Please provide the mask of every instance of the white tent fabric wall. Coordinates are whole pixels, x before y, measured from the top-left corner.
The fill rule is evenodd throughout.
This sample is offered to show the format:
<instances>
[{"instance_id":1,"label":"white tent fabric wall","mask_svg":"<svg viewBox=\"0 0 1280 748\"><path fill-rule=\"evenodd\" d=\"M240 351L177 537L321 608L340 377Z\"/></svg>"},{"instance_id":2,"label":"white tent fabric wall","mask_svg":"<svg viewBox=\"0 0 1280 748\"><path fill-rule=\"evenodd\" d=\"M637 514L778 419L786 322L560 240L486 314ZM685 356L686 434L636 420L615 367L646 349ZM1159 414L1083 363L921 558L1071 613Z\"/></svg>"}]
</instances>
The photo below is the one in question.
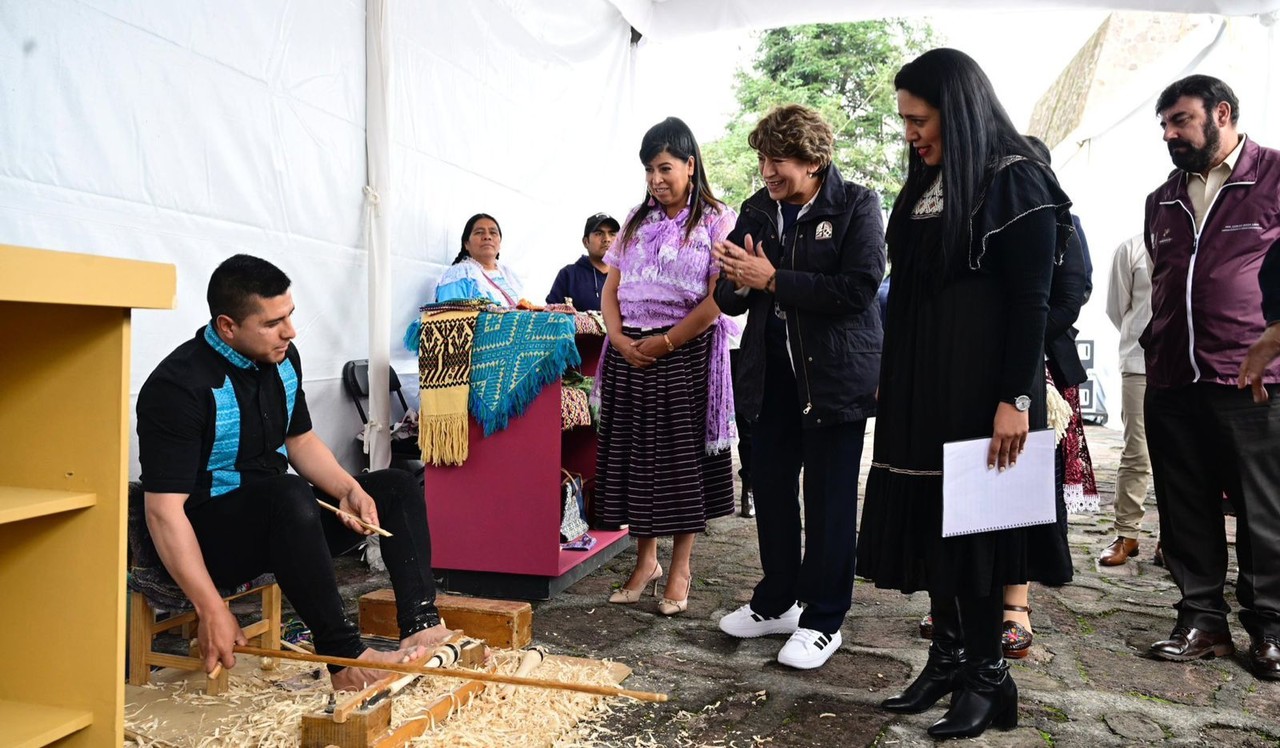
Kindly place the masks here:
<instances>
[{"instance_id":1,"label":"white tent fabric wall","mask_svg":"<svg viewBox=\"0 0 1280 748\"><path fill-rule=\"evenodd\" d=\"M641 190L619 174L641 173L632 153L638 143L630 117L633 61L629 26L609 4L560 0L536 4L506 2L392 3L392 175L396 206L391 229L394 267L392 329L401 333L416 315L417 305L430 300L436 279L458 252L465 219L478 212L493 214L503 228L503 259L522 277L526 297L541 304L558 269L582 255L581 230L585 217L601 210L618 215L636 201ZM397 370L416 371L416 361L395 341L391 354Z\"/></svg>"},{"instance_id":2,"label":"white tent fabric wall","mask_svg":"<svg viewBox=\"0 0 1280 748\"><path fill-rule=\"evenodd\" d=\"M1108 425L1120 429L1119 407L1118 334L1104 312L1111 263L1116 246L1143 230L1144 199L1173 169L1160 134L1154 107L1160 91L1169 83L1192 72L1213 75L1227 81L1240 99L1240 129L1265 146L1280 147L1280 107L1275 104L1280 92L1277 28L1272 18L1205 18L1200 26L1143 73L1128 79L1128 84L1107 90L1107 98L1092 102L1081 125L1053 150L1054 168L1073 201L1089 242L1094 268L1094 291L1077 324L1081 338L1095 341L1095 378L1100 384L1103 403L1110 397Z\"/></svg>"},{"instance_id":3,"label":"white tent fabric wall","mask_svg":"<svg viewBox=\"0 0 1280 748\"><path fill-rule=\"evenodd\" d=\"M217 0L172 4L55 0L0 5L0 53L5 104L0 116L0 239L6 243L174 263L178 269L177 311L137 313L134 318L131 392L135 394L157 361L208 319L204 285L216 264L235 251L256 254L279 264L292 277L309 394L319 410L334 410L317 421L326 441L349 449L356 426L355 410L341 402L336 376L343 360L365 355L363 253L361 246L361 189L365 181L364 126L364 8L348 0L274 4Z\"/></svg>"},{"instance_id":4,"label":"white tent fabric wall","mask_svg":"<svg viewBox=\"0 0 1280 748\"><path fill-rule=\"evenodd\" d=\"M362 188L366 185L365 92L365 6L361 0L316 0L306 3L194 0L178 4L55 0L0 4L0 80L6 103L0 114L0 239L4 243L175 263L179 271L176 312L139 312L134 318L131 393L135 393L158 361L206 321L205 284L215 265L234 252L249 252L277 263L291 276L308 396L319 433L351 470L364 465L353 438L360 425L338 382L342 362L370 355ZM584 217L598 210L625 211L631 193L599 175L635 165L627 116L632 66L629 25L604 1L585 6L566 0L537 4L480 0L466 3L394 3L390 10L392 83L390 137L392 214L386 216L392 249L389 296L391 353L409 393L415 391L416 365L396 342L457 247L463 221L474 211L492 212L503 222L508 260L526 277L529 298L541 300L557 268L580 255L579 234Z\"/></svg>"}]
</instances>

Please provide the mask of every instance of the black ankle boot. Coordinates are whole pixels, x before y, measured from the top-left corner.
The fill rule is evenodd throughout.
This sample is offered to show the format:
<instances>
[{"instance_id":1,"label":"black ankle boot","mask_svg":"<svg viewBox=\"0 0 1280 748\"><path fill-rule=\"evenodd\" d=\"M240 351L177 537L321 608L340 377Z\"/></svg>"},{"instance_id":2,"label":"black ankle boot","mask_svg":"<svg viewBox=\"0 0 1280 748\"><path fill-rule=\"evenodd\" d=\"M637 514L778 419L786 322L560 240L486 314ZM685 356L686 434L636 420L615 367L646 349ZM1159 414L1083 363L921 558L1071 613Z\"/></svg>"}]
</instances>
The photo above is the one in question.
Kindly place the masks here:
<instances>
[{"instance_id":1,"label":"black ankle boot","mask_svg":"<svg viewBox=\"0 0 1280 748\"><path fill-rule=\"evenodd\" d=\"M881 702L880 707L891 712L914 714L927 710L943 697L960 687L965 656L959 618L955 607L936 604L930 609L933 619L933 640L929 649L929 657L926 665L916 678L902 693Z\"/></svg>"},{"instance_id":2,"label":"black ankle boot","mask_svg":"<svg viewBox=\"0 0 1280 748\"><path fill-rule=\"evenodd\" d=\"M741 507L740 516L746 518L755 518L756 512L752 488L749 483L743 482L741 497Z\"/></svg>"},{"instance_id":3,"label":"black ankle boot","mask_svg":"<svg viewBox=\"0 0 1280 748\"><path fill-rule=\"evenodd\" d=\"M951 706L943 718L928 729L928 734L936 739L979 737L990 725L1005 731L1017 727L1017 687L1008 671L1008 666L1002 658L985 660L970 660L963 669L963 682L953 697Z\"/></svg>"}]
</instances>

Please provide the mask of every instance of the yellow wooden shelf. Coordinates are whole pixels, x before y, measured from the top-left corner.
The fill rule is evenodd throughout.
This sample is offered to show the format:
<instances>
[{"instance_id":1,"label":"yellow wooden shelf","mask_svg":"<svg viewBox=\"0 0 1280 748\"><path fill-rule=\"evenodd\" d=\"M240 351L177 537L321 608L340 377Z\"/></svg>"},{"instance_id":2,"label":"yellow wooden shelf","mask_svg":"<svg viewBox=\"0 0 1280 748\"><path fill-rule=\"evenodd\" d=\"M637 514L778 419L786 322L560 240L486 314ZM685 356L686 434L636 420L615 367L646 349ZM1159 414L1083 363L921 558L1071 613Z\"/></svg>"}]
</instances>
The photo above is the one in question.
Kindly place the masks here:
<instances>
[{"instance_id":1,"label":"yellow wooden shelf","mask_svg":"<svg viewBox=\"0 0 1280 748\"><path fill-rule=\"evenodd\" d=\"M70 709L12 701L0 701L0 748L39 748L50 744L90 725L94 719L91 711Z\"/></svg>"},{"instance_id":2,"label":"yellow wooden shelf","mask_svg":"<svg viewBox=\"0 0 1280 748\"><path fill-rule=\"evenodd\" d=\"M0 300L84 306L168 309L175 307L176 271L174 265L121 259L102 256L0 245L0 266L5 269L0 275Z\"/></svg>"},{"instance_id":3,"label":"yellow wooden shelf","mask_svg":"<svg viewBox=\"0 0 1280 748\"><path fill-rule=\"evenodd\" d=\"M174 266L58 251L42 251L0 244L0 348L8 365L0 365L0 585L0 730L0 748L106 748L122 744L125 660L126 481L128 472L131 308L172 308L176 285Z\"/></svg>"},{"instance_id":4,"label":"yellow wooden shelf","mask_svg":"<svg viewBox=\"0 0 1280 748\"><path fill-rule=\"evenodd\" d=\"M0 485L0 524L12 522L90 507L96 505L96 494L85 492L59 491Z\"/></svg>"}]
</instances>

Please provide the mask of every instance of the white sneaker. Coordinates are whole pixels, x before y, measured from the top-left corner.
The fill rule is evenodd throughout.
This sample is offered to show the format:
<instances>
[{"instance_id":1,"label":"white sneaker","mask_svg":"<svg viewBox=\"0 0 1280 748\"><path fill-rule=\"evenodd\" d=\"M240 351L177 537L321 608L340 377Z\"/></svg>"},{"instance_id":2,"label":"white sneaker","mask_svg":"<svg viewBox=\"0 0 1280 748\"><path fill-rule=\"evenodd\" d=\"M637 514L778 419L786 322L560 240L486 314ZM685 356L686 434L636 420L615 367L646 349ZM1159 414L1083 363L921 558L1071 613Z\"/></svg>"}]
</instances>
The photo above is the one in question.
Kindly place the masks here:
<instances>
[{"instance_id":1,"label":"white sneaker","mask_svg":"<svg viewBox=\"0 0 1280 748\"><path fill-rule=\"evenodd\" d=\"M779 616L770 617L755 613L748 603L719 619L719 626L722 631L730 635L741 638L751 638L773 634L790 634L797 631L802 608L794 602L790 609Z\"/></svg>"},{"instance_id":2,"label":"white sneaker","mask_svg":"<svg viewBox=\"0 0 1280 748\"><path fill-rule=\"evenodd\" d=\"M840 632L829 634L806 628L800 628L795 631L776 657L779 663L798 669L814 669L824 664L841 645L842 637Z\"/></svg>"}]
</instances>

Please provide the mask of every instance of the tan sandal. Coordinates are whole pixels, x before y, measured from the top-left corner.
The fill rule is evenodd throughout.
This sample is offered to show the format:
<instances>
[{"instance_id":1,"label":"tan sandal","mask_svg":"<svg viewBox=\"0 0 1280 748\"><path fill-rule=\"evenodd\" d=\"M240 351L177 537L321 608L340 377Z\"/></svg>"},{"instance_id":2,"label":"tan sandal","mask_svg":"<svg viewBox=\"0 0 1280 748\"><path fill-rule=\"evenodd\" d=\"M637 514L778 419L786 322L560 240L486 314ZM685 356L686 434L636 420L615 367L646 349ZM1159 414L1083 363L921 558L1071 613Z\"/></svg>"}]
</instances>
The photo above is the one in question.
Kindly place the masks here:
<instances>
[{"instance_id":1,"label":"tan sandal","mask_svg":"<svg viewBox=\"0 0 1280 748\"><path fill-rule=\"evenodd\" d=\"M691 575L686 581L686 593L684 598L677 600L667 597L666 590L664 590L664 595L658 606L659 612L667 616L674 616L687 610L689 593L691 586Z\"/></svg>"},{"instance_id":2,"label":"tan sandal","mask_svg":"<svg viewBox=\"0 0 1280 748\"><path fill-rule=\"evenodd\" d=\"M638 589L633 590L624 586L613 592L607 602L614 604L636 604L647 587L652 583L652 594L656 596L658 582L663 575L663 570L660 564L657 564L652 574L642 584Z\"/></svg>"}]
</instances>

